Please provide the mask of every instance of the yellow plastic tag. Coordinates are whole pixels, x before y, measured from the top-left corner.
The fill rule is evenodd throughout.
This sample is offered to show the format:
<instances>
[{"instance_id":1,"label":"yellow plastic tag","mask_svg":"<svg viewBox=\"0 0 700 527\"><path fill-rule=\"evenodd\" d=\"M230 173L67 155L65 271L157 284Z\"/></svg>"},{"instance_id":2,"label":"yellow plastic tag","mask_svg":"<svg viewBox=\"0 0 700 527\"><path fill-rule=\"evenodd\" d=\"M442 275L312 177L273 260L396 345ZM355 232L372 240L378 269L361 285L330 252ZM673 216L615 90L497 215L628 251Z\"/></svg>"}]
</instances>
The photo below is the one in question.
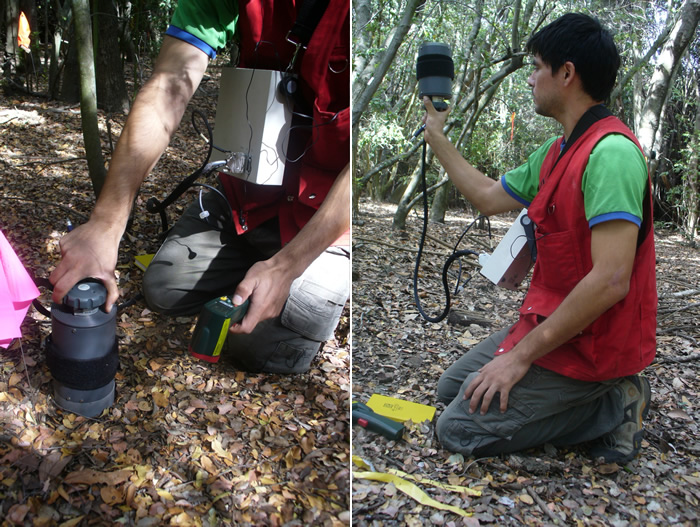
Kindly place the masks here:
<instances>
[{"instance_id":1,"label":"yellow plastic tag","mask_svg":"<svg viewBox=\"0 0 700 527\"><path fill-rule=\"evenodd\" d=\"M373 394L366 404L374 411L379 414L399 422L404 422L410 420L414 423L419 423L425 421L432 421L436 411L436 408L430 406L381 395L377 394Z\"/></svg>"}]
</instances>

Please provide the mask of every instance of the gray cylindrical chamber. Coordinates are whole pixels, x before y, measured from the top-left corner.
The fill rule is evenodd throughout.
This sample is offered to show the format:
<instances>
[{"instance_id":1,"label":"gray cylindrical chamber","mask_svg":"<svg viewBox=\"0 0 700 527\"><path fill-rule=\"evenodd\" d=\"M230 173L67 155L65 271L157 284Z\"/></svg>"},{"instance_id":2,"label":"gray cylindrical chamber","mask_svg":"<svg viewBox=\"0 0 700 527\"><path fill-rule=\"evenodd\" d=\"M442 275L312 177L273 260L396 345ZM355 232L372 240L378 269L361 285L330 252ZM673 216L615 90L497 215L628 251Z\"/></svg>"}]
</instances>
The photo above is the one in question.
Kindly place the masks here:
<instances>
[{"instance_id":1,"label":"gray cylindrical chamber","mask_svg":"<svg viewBox=\"0 0 700 527\"><path fill-rule=\"evenodd\" d=\"M119 364L116 334L116 306L107 314L102 308L106 298L106 290L101 282L89 279L76 284L66 296L61 304L52 304L52 333L48 340L47 353L47 362L53 378L54 396L57 404L67 410L88 417L94 417L113 404L115 383L114 378Z\"/></svg>"},{"instance_id":2,"label":"gray cylindrical chamber","mask_svg":"<svg viewBox=\"0 0 700 527\"><path fill-rule=\"evenodd\" d=\"M450 47L443 43L423 43L420 48L416 65L416 73L419 85L419 97L438 97L446 99L450 98L452 94L452 81L454 78L454 65L452 59Z\"/></svg>"}]
</instances>

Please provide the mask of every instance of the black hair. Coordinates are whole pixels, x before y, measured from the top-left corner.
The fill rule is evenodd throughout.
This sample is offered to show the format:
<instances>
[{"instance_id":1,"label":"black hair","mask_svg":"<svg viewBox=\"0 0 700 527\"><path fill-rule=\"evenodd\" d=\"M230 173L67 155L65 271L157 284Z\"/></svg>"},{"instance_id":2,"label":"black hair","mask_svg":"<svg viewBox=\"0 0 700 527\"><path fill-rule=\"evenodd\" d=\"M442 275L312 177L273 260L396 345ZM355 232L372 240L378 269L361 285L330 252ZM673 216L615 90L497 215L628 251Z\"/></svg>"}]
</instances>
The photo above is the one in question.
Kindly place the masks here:
<instances>
[{"instance_id":1,"label":"black hair","mask_svg":"<svg viewBox=\"0 0 700 527\"><path fill-rule=\"evenodd\" d=\"M620 56L611 35L596 19L584 14L570 13L562 16L542 29L530 38L526 47L528 52L539 56L545 64L549 65L554 75L567 60L573 63L582 81L584 90L596 101L606 101L612 91L620 64Z\"/></svg>"}]
</instances>

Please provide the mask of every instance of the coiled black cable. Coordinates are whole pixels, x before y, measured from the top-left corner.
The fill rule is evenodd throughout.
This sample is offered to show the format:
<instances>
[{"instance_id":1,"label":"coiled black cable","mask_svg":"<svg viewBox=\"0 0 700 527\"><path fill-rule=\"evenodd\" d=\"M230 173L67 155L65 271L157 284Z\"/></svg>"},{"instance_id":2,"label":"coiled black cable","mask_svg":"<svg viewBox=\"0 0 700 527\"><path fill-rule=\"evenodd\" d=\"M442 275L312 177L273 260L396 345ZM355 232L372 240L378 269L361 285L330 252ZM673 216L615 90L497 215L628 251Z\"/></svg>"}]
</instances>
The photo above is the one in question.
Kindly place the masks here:
<instances>
[{"instance_id":1,"label":"coiled black cable","mask_svg":"<svg viewBox=\"0 0 700 527\"><path fill-rule=\"evenodd\" d=\"M206 128L208 140L208 147L207 154L201 166L186 178L161 202L156 197L151 197L146 203L146 209L151 213L157 213L160 215L163 233L168 230L168 221L166 213L166 208L179 198L183 193L189 189L200 176L205 175L213 170L209 162L213 149L225 151L214 145L213 140L213 131L204 113L198 109L192 111L192 124L197 134L202 135L202 133L197 126L196 117L200 117Z\"/></svg>"},{"instance_id":2,"label":"coiled black cable","mask_svg":"<svg viewBox=\"0 0 700 527\"><path fill-rule=\"evenodd\" d=\"M453 250L453 253L447 259L443 267L442 274L442 282L446 299L445 306L442 312L436 317L431 317L423 310L418 293L418 274L428 226L428 205L426 171L426 152L427 144L423 139L422 152L422 159L421 178L423 197L423 222L422 231L417 254L413 280L414 298L417 308L420 314L425 320L435 323L442 321L450 311L451 305L451 298L450 289L448 283L448 271L453 262L462 257L471 255L479 257L477 252L465 249L457 250L460 242L476 221L487 217L483 216L477 217L465 230L459 238ZM461 264L457 279L457 285L455 288L455 294L471 280L471 276L462 284L460 284L462 272ZM490 223L489 221L489 236L491 236Z\"/></svg>"}]
</instances>

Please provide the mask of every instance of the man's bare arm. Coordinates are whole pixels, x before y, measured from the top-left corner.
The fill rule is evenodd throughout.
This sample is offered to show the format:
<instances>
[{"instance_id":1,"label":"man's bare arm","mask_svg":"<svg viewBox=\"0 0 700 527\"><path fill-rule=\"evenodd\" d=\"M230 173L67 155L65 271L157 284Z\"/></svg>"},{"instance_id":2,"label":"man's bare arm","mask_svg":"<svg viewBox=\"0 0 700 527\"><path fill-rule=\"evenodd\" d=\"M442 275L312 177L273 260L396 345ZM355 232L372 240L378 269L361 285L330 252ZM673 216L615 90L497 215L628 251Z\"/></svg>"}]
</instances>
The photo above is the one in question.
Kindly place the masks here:
<instances>
[{"instance_id":1,"label":"man's bare arm","mask_svg":"<svg viewBox=\"0 0 700 527\"><path fill-rule=\"evenodd\" d=\"M61 239L62 260L49 278L54 285L53 300L59 302L75 283L86 277L98 278L104 282L108 290L107 307L111 306L119 298L114 272L116 267L119 244L127 223L133 201L143 181L153 168L162 154L179 124L189 101L199 84L208 64L208 56L194 46L166 35L152 75L137 95L113 155L105 183L89 220Z\"/></svg>"},{"instance_id":2,"label":"man's bare arm","mask_svg":"<svg viewBox=\"0 0 700 527\"><path fill-rule=\"evenodd\" d=\"M431 147L450 178L458 189L475 208L481 213L488 216L516 209L523 208L521 204L507 193L499 182L486 176L466 161L459 151L450 142L443 132L448 112L436 112L429 98L425 97L424 102L426 108L424 138Z\"/></svg>"}]
</instances>

